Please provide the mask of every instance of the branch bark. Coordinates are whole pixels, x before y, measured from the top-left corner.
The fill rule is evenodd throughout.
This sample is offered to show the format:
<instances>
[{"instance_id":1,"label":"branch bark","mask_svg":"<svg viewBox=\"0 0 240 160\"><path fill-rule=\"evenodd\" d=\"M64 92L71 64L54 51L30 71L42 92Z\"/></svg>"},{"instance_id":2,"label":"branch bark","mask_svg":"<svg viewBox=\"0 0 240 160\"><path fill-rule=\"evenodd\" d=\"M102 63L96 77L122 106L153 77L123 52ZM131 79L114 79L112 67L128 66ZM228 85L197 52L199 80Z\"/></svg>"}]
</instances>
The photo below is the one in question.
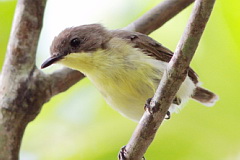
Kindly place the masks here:
<instances>
[{"instance_id":1,"label":"branch bark","mask_svg":"<svg viewBox=\"0 0 240 160\"><path fill-rule=\"evenodd\" d=\"M129 142L123 150L124 160L141 160L148 147L152 142L157 131L163 121L166 114L180 86L184 80L187 74L190 62L194 54L199 42L214 5L215 0L196 0L192 13L184 33L181 38L179 42L175 52L165 72L157 90L150 104L150 112L146 111L134 132ZM123 158L119 159L123 160Z\"/></svg>"},{"instance_id":2,"label":"branch bark","mask_svg":"<svg viewBox=\"0 0 240 160\"><path fill-rule=\"evenodd\" d=\"M51 84L51 96L53 96L61 92L63 92L67 90L69 88L74 84L81 80L81 79L85 77L81 72L67 68L63 68L63 69L56 71L53 73L49 75L46 75L46 80L50 82ZM64 78L64 79L62 78L63 76Z\"/></svg>"},{"instance_id":3,"label":"branch bark","mask_svg":"<svg viewBox=\"0 0 240 160\"><path fill-rule=\"evenodd\" d=\"M155 7L146 13L138 19L123 29L139 32L145 34L149 34L160 27L177 14L191 4L195 0L165 0Z\"/></svg>"},{"instance_id":4,"label":"branch bark","mask_svg":"<svg viewBox=\"0 0 240 160\"><path fill-rule=\"evenodd\" d=\"M35 66L35 58L37 45L42 25L42 19L45 6L47 0L19 0L16 9L12 29L5 60L0 77L0 160L17 160L22 137L26 126L31 120L35 118L43 104L46 100L44 95L45 91L39 85L47 86L45 84L41 84L40 80L42 80L41 72L38 71ZM38 96L44 96L41 98Z\"/></svg>"}]
</instances>

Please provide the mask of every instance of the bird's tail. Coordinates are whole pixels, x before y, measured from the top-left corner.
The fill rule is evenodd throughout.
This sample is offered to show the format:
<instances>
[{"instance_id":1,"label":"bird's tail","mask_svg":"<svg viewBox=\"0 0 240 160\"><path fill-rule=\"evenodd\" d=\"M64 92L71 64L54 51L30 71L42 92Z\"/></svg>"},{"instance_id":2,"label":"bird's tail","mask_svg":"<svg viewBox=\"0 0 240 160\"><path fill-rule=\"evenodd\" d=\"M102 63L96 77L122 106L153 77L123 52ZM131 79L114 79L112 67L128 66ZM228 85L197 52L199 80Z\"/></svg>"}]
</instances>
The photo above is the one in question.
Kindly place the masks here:
<instances>
[{"instance_id":1,"label":"bird's tail","mask_svg":"<svg viewBox=\"0 0 240 160\"><path fill-rule=\"evenodd\" d=\"M218 96L210 91L200 87L196 87L196 88L193 95L192 94L192 98L201 103L205 105L206 106L213 106L215 103L219 98Z\"/></svg>"}]
</instances>

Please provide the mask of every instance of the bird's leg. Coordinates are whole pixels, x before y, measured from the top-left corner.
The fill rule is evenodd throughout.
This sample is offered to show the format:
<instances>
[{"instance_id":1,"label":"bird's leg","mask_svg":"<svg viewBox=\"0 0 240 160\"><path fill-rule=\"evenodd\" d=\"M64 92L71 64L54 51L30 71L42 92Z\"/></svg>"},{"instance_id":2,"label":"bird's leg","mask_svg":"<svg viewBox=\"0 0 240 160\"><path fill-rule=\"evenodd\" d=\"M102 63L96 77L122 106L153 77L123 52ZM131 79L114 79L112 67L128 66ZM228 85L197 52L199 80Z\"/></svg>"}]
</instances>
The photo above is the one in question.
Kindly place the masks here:
<instances>
[{"instance_id":1,"label":"bird's leg","mask_svg":"<svg viewBox=\"0 0 240 160\"><path fill-rule=\"evenodd\" d=\"M171 114L170 111L167 111L165 119L169 120L171 118Z\"/></svg>"},{"instance_id":2,"label":"bird's leg","mask_svg":"<svg viewBox=\"0 0 240 160\"><path fill-rule=\"evenodd\" d=\"M152 99L153 98L149 98L149 100L148 98L144 107L144 110L147 111L152 114L154 111L155 110L150 109L150 103ZM166 115L168 116L164 119L170 119L170 113L168 110Z\"/></svg>"},{"instance_id":3,"label":"bird's leg","mask_svg":"<svg viewBox=\"0 0 240 160\"><path fill-rule=\"evenodd\" d=\"M149 107L150 109L150 103L152 99L153 98L148 98L146 101L145 106L144 104L144 108L145 112L147 109L150 113Z\"/></svg>"},{"instance_id":4,"label":"bird's leg","mask_svg":"<svg viewBox=\"0 0 240 160\"><path fill-rule=\"evenodd\" d=\"M144 106L144 110L147 111L152 114L153 112L150 108L150 103L152 99L153 98L148 98Z\"/></svg>"},{"instance_id":5,"label":"bird's leg","mask_svg":"<svg viewBox=\"0 0 240 160\"><path fill-rule=\"evenodd\" d=\"M154 111L151 111L150 107L150 103L152 99L153 98L149 98L149 100L148 98L144 107L145 112L146 110L150 112L151 113ZM181 99L177 97L175 97L173 101L173 104L180 105L181 103ZM166 116L168 116L164 119L170 119L171 118L171 114L168 110Z\"/></svg>"},{"instance_id":6,"label":"bird's leg","mask_svg":"<svg viewBox=\"0 0 240 160\"><path fill-rule=\"evenodd\" d=\"M177 97L175 97L173 101L173 104L180 105L181 103L181 99Z\"/></svg>"}]
</instances>

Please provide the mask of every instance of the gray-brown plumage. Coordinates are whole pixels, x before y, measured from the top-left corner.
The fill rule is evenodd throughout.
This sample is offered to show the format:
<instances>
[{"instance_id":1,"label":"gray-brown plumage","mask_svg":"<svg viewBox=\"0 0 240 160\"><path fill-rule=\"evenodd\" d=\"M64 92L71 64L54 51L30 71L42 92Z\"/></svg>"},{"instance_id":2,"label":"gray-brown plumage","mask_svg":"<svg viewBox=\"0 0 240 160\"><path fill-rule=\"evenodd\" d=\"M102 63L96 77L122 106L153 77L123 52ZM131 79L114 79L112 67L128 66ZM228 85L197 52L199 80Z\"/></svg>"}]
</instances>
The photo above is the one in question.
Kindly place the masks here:
<instances>
[{"instance_id":1,"label":"gray-brown plumage","mask_svg":"<svg viewBox=\"0 0 240 160\"><path fill-rule=\"evenodd\" d=\"M76 27L68 28L61 32L53 41L52 45L50 49L51 53L51 57L46 61L42 65L42 69L52 64L68 57L68 55L75 54L79 54L85 53L94 55L94 53L98 53L99 49L103 52L100 54L107 54L111 57L111 54L123 54L128 56L124 44L130 46L129 52L135 52L134 54L144 54L152 58L151 62L152 61L157 60L162 63L169 62L172 57L173 52L166 48L156 41L146 35L140 33L123 30L109 30L105 29L102 25L97 24L93 24L89 25L85 25ZM214 104L218 97L213 93L205 89L200 87L198 83L198 77L196 73L189 67L188 76L195 88L191 96L194 99L206 105L210 105ZM128 57L120 57L122 65L126 65L123 67L128 67L129 65L123 61L129 61L128 63L136 63L132 60L130 62ZM116 79L120 80L125 78L128 79L128 77L121 77L121 73L112 76ZM161 76L160 78L160 74L158 79L157 77L157 83L159 83ZM121 45L118 46L116 43L116 39ZM125 68L129 71L132 66L131 64L130 68ZM109 62L106 57L105 63ZM114 66L121 65L116 63ZM154 72L158 67L156 69L152 68ZM164 70L161 70L161 74L162 74ZM100 72L97 74L105 74ZM104 65L104 62L99 63ZM139 87L138 90L142 90ZM145 65L145 62L142 63ZM151 79L154 81L154 78ZM145 56L139 55L143 57Z\"/></svg>"}]
</instances>

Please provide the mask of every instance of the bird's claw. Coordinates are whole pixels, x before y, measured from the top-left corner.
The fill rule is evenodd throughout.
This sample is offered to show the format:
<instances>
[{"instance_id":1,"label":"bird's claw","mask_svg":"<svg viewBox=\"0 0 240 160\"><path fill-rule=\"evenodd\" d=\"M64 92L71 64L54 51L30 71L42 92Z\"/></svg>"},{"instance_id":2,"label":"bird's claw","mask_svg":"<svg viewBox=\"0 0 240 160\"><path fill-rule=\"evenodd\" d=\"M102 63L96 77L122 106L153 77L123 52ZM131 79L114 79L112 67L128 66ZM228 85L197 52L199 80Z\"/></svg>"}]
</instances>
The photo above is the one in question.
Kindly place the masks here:
<instances>
[{"instance_id":1,"label":"bird's claw","mask_svg":"<svg viewBox=\"0 0 240 160\"><path fill-rule=\"evenodd\" d=\"M144 110L147 111L152 114L152 112L150 108L150 103L152 99L153 98L148 98L144 106Z\"/></svg>"},{"instance_id":2,"label":"bird's claw","mask_svg":"<svg viewBox=\"0 0 240 160\"><path fill-rule=\"evenodd\" d=\"M171 114L168 110L165 118L165 119L169 120L171 118Z\"/></svg>"},{"instance_id":3,"label":"bird's claw","mask_svg":"<svg viewBox=\"0 0 240 160\"><path fill-rule=\"evenodd\" d=\"M150 112L148 113L153 114L154 110L155 109L151 109L150 104L150 103L152 99L153 98L149 98L149 100L148 98L144 106L144 110ZM171 114L168 110L166 116L168 117L164 118L168 120L171 118Z\"/></svg>"},{"instance_id":4,"label":"bird's claw","mask_svg":"<svg viewBox=\"0 0 240 160\"><path fill-rule=\"evenodd\" d=\"M181 103L181 99L177 97L175 97L172 103L178 105L182 104Z\"/></svg>"}]
</instances>

